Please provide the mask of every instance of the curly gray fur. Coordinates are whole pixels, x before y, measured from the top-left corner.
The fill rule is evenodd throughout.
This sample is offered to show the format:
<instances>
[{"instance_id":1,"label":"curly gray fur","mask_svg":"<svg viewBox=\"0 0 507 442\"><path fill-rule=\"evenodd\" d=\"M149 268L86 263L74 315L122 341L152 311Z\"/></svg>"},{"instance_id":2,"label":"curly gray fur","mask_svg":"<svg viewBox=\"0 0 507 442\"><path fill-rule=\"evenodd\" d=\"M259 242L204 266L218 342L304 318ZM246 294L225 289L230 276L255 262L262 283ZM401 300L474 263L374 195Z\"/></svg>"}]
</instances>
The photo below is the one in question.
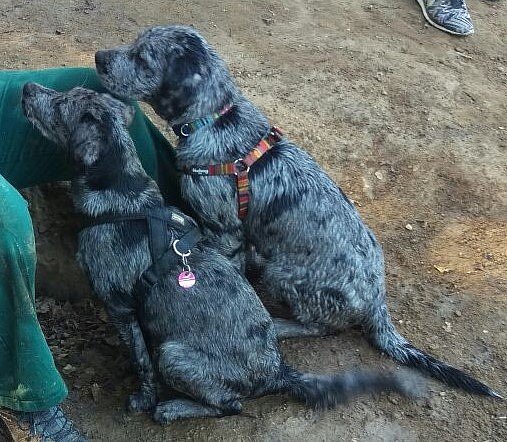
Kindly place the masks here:
<instances>
[{"instance_id":1,"label":"curly gray fur","mask_svg":"<svg viewBox=\"0 0 507 442\"><path fill-rule=\"evenodd\" d=\"M187 291L177 284L180 265L167 269L167 274L148 293L136 294L132 288L141 275L151 264L147 233L139 223L119 223L88 226L79 235L78 258L88 275L95 292L105 303L110 317L128 346L141 383L140 391L129 397L128 408L134 411L151 411L155 420L163 423L182 418L236 414L242 412L240 399L278 392L285 392L314 406L331 407L355 395L375 391L393 390L407 395L417 391L418 380L414 375L410 385L398 374L356 372L340 375L303 375L284 364L279 350L274 325L268 313L245 278L237 272L229 261L205 243L197 245L188 259L197 278L195 286ZM127 129L129 107L109 96L81 89L60 93L29 83L24 89L23 107L28 118L49 138L68 149L76 167L76 174L73 180L73 195L77 210L90 217L103 213L120 216L163 205L158 186L143 171ZM157 380L191 399L174 399L164 402L157 402ZM170 233L173 238L181 237L182 233L175 226ZM182 218L187 216L173 208Z\"/></svg>"},{"instance_id":2,"label":"curly gray fur","mask_svg":"<svg viewBox=\"0 0 507 442\"><path fill-rule=\"evenodd\" d=\"M386 292L382 249L372 232L362 221L355 207L310 155L285 138L252 166L250 173L250 195L249 214L243 223L237 217L237 196L234 178L221 176L204 177L184 176L181 181L183 196L197 215L212 243L243 272L245 268L245 251L251 244L260 259L263 284L271 295L289 306L298 323L278 322L277 333L282 337L334 332L355 325L362 326L370 340L380 349L402 363L414 366L451 385L476 393L499 397L497 393L470 376L428 355L413 346L396 332L385 304ZM241 94L222 59L196 30L180 26L157 26L144 32L130 45L96 53L97 70L105 86L119 96L136 98L150 103L158 114L174 125L204 117L233 102L234 108L212 125L200 129L180 141L177 151L178 164L183 167L230 162L245 156L267 132L269 125L266 116Z\"/></svg>"}]
</instances>

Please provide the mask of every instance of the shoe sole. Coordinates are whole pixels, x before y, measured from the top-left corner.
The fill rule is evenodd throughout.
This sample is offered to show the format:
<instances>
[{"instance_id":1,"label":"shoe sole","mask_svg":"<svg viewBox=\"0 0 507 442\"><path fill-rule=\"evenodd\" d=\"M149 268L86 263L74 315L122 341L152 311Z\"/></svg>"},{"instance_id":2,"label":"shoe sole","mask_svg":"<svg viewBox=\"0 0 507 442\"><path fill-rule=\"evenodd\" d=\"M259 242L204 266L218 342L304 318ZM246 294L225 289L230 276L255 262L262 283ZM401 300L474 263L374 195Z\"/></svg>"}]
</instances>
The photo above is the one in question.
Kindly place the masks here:
<instances>
[{"instance_id":1,"label":"shoe sole","mask_svg":"<svg viewBox=\"0 0 507 442\"><path fill-rule=\"evenodd\" d=\"M424 18L433 26L438 29L450 34L460 36L466 36L470 35L474 33L474 30L469 31L471 32L465 33L459 33L448 29L434 22L429 16L427 12L424 4L424 0L417 0L417 1L421 8L423 13Z\"/></svg>"}]
</instances>

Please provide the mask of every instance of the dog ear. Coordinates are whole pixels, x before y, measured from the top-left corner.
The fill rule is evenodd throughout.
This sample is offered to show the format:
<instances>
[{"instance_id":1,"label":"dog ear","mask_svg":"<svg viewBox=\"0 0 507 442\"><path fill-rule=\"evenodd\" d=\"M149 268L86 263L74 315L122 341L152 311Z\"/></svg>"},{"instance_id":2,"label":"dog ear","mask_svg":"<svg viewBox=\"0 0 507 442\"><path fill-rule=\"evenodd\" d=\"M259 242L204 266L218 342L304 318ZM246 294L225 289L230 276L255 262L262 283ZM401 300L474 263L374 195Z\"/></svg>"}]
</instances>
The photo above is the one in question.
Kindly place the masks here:
<instances>
[{"instance_id":1,"label":"dog ear","mask_svg":"<svg viewBox=\"0 0 507 442\"><path fill-rule=\"evenodd\" d=\"M99 159L100 149L100 144L94 133L96 131L89 126L85 127L79 125L73 132L70 137L69 143L69 147L73 154L75 161L87 167L91 166Z\"/></svg>"}]
</instances>

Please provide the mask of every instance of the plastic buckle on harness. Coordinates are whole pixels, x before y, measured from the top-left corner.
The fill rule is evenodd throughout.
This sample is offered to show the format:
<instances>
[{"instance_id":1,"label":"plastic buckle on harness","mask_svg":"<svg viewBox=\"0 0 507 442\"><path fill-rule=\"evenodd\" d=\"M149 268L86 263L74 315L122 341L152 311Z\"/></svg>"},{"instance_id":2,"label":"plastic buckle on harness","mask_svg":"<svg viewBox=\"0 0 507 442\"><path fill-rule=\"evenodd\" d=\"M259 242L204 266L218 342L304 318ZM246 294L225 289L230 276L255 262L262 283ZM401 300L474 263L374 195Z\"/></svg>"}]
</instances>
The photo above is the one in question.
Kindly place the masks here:
<instances>
[{"instance_id":1,"label":"plastic buckle on harness","mask_svg":"<svg viewBox=\"0 0 507 442\"><path fill-rule=\"evenodd\" d=\"M272 127L269 133L269 136L273 137L276 141L280 141L283 137L284 135L281 129L277 126L272 126Z\"/></svg>"}]
</instances>

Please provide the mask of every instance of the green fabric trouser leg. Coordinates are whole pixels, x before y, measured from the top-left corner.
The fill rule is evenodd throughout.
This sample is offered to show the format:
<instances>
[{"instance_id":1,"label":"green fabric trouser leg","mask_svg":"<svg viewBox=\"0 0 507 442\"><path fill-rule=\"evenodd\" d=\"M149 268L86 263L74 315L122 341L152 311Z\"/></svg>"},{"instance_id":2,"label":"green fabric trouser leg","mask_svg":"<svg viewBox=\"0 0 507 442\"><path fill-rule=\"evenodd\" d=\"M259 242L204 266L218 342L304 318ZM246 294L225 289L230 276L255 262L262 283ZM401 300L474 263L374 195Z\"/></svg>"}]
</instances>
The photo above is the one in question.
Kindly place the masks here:
<instances>
[{"instance_id":1,"label":"green fabric trouser leg","mask_svg":"<svg viewBox=\"0 0 507 442\"><path fill-rule=\"evenodd\" d=\"M63 91L80 86L103 92L94 70L83 68L58 68L38 71L0 71L0 406L23 411L34 411L47 409L61 402L67 395L66 386L57 370L37 319L35 309L34 281L36 260L32 225L26 203L16 189L49 182L67 180L72 177L72 167L65 150L44 139L38 131L31 126L23 115L20 105L22 87L27 82L34 82ZM137 111L133 123L129 129L144 168L158 183L167 202L181 206L172 147L146 116L140 110L136 103L132 103Z\"/></svg>"},{"instance_id":2,"label":"green fabric trouser leg","mask_svg":"<svg viewBox=\"0 0 507 442\"><path fill-rule=\"evenodd\" d=\"M55 366L36 317L34 293L34 283L36 259L35 244L32 225L25 200L1 175L0 178L0 268L0 359L2 363L0 370L0 405L17 410L32 411L46 409L62 401L67 394L67 389Z\"/></svg>"}]
</instances>

